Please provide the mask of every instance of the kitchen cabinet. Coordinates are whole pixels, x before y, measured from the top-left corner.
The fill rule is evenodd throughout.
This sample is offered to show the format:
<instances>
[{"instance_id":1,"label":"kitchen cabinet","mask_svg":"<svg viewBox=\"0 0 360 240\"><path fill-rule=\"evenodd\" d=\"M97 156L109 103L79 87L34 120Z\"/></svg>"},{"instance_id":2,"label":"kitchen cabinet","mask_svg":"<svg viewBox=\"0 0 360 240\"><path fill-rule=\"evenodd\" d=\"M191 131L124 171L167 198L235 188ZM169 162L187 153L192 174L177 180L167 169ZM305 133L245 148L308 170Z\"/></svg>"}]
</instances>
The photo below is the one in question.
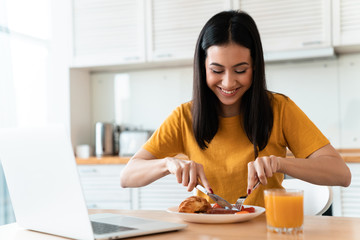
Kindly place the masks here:
<instances>
[{"instance_id":1,"label":"kitchen cabinet","mask_svg":"<svg viewBox=\"0 0 360 240\"><path fill-rule=\"evenodd\" d=\"M102 164L78 164L78 169L84 192L85 198L88 208L103 209L161 209L163 210L169 207L178 205L186 198L194 194L191 192L187 192L183 186L177 183L174 175L168 175L146 186L139 188L121 188L119 182L120 172L126 164ZM333 201L332 210L334 216L356 217L360 217L360 170L359 155L352 155L345 155L344 159L349 161L347 163L352 173L352 182L350 186L346 188L340 187L333 187Z\"/></svg>"},{"instance_id":2,"label":"kitchen cabinet","mask_svg":"<svg viewBox=\"0 0 360 240\"><path fill-rule=\"evenodd\" d=\"M138 191L137 200L138 198L138 209L166 209L172 206L178 206L182 201L188 197L192 196L193 194L192 192L188 192L185 187L180 184L178 184L175 175L168 175L146 186L137 189Z\"/></svg>"},{"instance_id":3,"label":"kitchen cabinet","mask_svg":"<svg viewBox=\"0 0 360 240\"><path fill-rule=\"evenodd\" d=\"M187 192L186 188L179 184L178 184L174 175L168 175L144 187L138 188L120 188L120 171L124 168L125 164L102 164L86 165L80 164L78 168L79 173L84 192L87 208L100 209L166 209L169 207L178 205L186 198L194 194L191 192Z\"/></svg>"},{"instance_id":4,"label":"kitchen cabinet","mask_svg":"<svg viewBox=\"0 0 360 240\"><path fill-rule=\"evenodd\" d=\"M360 163L347 163L350 169L352 174L352 181L350 186L346 188L340 187L333 187L334 192L333 205L333 215L335 216L356 217L360 217L360 200L359 202L360 196Z\"/></svg>"},{"instance_id":5,"label":"kitchen cabinet","mask_svg":"<svg viewBox=\"0 0 360 240\"><path fill-rule=\"evenodd\" d=\"M283 60L287 59L309 57L319 55L329 55L333 54L331 43L331 1L325 0L309 0L295 1L273 0L275 1L259 0L255 1L249 0L235 0L234 7L244 10L252 16L257 24L262 40L265 56L265 60L269 61L274 60Z\"/></svg>"},{"instance_id":6,"label":"kitchen cabinet","mask_svg":"<svg viewBox=\"0 0 360 240\"><path fill-rule=\"evenodd\" d=\"M360 46L360 5L358 0L333 0L333 42L336 47L342 47L346 50L346 47L353 49L353 45L358 46L358 49L360 49L359 44Z\"/></svg>"},{"instance_id":7,"label":"kitchen cabinet","mask_svg":"<svg viewBox=\"0 0 360 240\"><path fill-rule=\"evenodd\" d=\"M74 56L72 68L98 68L104 66L117 66L121 69L133 69L146 67L169 66L178 63L191 65L197 39L201 29L209 18L219 11L233 9L245 10L254 18L258 26L262 40L266 61L272 61L334 56L336 47L345 46L360 50L360 6L356 0L315 0L292 1L276 0L272 1L262 0L253 1L249 0L201 0L197 1L187 0L168 1L164 0L126 0L122 1L112 0L93 0L89 1L81 0L74 0L73 10Z\"/></svg>"},{"instance_id":8,"label":"kitchen cabinet","mask_svg":"<svg viewBox=\"0 0 360 240\"><path fill-rule=\"evenodd\" d=\"M140 63L145 61L145 31L144 20L145 12L143 0L124 0L120 1L116 0L73 0L73 37L74 41L73 45L73 67L82 67L123 64L128 63Z\"/></svg>"},{"instance_id":9,"label":"kitchen cabinet","mask_svg":"<svg viewBox=\"0 0 360 240\"><path fill-rule=\"evenodd\" d=\"M119 164L115 164L113 165L78 165L78 169L85 197L86 203L88 208L113 209L132 209L132 190L128 188L126 189L120 187L120 173L125 165Z\"/></svg>"},{"instance_id":10,"label":"kitchen cabinet","mask_svg":"<svg viewBox=\"0 0 360 240\"><path fill-rule=\"evenodd\" d=\"M231 8L229 0L200 0L196 1L190 0L173 1L161 0L151 0L146 2L147 16L147 32L149 41L147 45L148 60L151 61L177 60L182 59L192 59L194 54L196 41L202 28L208 19L216 13L223 10L227 10Z\"/></svg>"}]
</instances>

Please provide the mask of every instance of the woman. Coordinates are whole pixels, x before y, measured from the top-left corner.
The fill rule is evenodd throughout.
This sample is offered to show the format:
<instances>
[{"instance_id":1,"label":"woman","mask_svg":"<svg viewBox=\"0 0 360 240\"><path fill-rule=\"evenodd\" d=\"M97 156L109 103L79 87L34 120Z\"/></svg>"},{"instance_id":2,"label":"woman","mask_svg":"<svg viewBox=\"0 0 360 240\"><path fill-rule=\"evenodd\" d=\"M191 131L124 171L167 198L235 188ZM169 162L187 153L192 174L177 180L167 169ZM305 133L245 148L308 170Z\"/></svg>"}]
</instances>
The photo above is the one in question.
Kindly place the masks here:
<instances>
[{"instance_id":1,"label":"woman","mask_svg":"<svg viewBox=\"0 0 360 240\"><path fill-rule=\"evenodd\" d=\"M174 174L180 184L186 186L188 191L192 191L200 181L208 191L214 192L234 204L238 197L250 193L258 180L261 184L247 199L246 204L264 206L263 190L267 188L280 188L285 174L316 184L348 186L351 180L351 173L341 157L321 132L296 105L293 101L284 95L272 93L266 89L263 53L260 37L255 23L249 15L240 11L225 11L213 16L205 25L200 34L196 47L194 64L193 101L178 106L140 150L130 160L122 173L121 180L122 187L141 187L169 174ZM297 158L285 158L288 147ZM176 156L182 152L191 159L189 161Z\"/></svg>"}]
</instances>

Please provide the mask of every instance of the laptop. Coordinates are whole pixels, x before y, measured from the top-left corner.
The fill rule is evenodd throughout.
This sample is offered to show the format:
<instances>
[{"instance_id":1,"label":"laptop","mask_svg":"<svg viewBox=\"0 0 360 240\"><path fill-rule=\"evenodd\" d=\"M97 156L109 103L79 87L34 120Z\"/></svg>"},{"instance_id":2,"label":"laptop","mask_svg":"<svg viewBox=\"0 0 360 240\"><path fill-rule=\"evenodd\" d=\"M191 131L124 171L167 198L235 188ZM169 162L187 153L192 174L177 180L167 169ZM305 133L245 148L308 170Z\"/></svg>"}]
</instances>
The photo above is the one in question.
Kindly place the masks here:
<instances>
[{"instance_id":1,"label":"laptop","mask_svg":"<svg viewBox=\"0 0 360 240\"><path fill-rule=\"evenodd\" d=\"M29 128L6 128L0 129L0 160L2 164L17 223L22 227L31 230L76 239L106 239L123 238L179 230L185 228L186 224L166 222L115 214L100 214L88 215L88 210L85 201L70 138L64 126L58 125Z\"/></svg>"}]
</instances>

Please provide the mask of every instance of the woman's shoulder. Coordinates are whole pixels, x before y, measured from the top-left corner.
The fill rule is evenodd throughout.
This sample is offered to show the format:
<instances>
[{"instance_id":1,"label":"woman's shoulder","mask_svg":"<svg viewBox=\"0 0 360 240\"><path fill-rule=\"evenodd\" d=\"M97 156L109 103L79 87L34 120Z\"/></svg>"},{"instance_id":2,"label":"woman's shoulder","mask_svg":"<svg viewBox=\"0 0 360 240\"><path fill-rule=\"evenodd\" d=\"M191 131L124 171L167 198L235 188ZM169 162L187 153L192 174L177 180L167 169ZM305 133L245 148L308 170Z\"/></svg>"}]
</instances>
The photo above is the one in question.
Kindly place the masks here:
<instances>
[{"instance_id":1,"label":"woman's shoulder","mask_svg":"<svg viewBox=\"0 0 360 240\"><path fill-rule=\"evenodd\" d=\"M192 101L188 101L190 102L186 102L179 105L173 110L172 115L182 116L186 118L191 117L191 111Z\"/></svg>"},{"instance_id":2,"label":"woman's shoulder","mask_svg":"<svg viewBox=\"0 0 360 240\"><path fill-rule=\"evenodd\" d=\"M282 114L285 112L291 112L293 116L294 115L295 115L302 112L302 111L296 103L289 97L283 94L279 93L272 93L272 105L274 113L277 113Z\"/></svg>"},{"instance_id":3,"label":"woman's shoulder","mask_svg":"<svg viewBox=\"0 0 360 240\"><path fill-rule=\"evenodd\" d=\"M182 113L187 113L191 112L192 101L187 102L183 103L176 107L177 108L173 111L184 112Z\"/></svg>"},{"instance_id":4,"label":"woman's shoulder","mask_svg":"<svg viewBox=\"0 0 360 240\"><path fill-rule=\"evenodd\" d=\"M286 101L290 98L289 97L282 93L274 92L272 92L268 93L272 96L270 97L274 99L277 101Z\"/></svg>"},{"instance_id":5,"label":"woman's shoulder","mask_svg":"<svg viewBox=\"0 0 360 240\"><path fill-rule=\"evenodd\" d=\"M271 92L270 95L270 97L272 101L274 107L278 106L282 106L289 102L292 102L292 100L287 96L281 93L273 92Z\"/></svg>"}]
</instances>

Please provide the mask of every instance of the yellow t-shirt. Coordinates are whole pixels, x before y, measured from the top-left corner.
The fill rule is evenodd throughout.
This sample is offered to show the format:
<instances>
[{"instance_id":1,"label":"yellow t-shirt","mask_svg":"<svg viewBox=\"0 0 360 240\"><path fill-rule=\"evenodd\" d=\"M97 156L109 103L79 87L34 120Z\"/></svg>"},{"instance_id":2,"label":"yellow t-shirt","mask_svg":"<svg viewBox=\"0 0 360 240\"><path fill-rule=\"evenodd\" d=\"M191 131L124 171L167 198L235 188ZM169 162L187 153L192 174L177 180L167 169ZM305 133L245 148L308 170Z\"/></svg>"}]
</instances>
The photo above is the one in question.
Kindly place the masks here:
<instances>
[{"instance_id":1,"label":"yellow t-shirt","mask_svg":"<svg viewBox=\"0 0 360 240\"><path fill-rule=\"evenodd\" d=\"M245 132L240 124L241 120L240 116L236 116L227 118L220 117L219 125L219 129L206 150L201 150L194 137L192 126L191 102L180 105L172 113L154 133L150 139L142 147L158 158L162 158L175 155L182 153L188 156L192 160L203 165L206 176L214 192L231 203L235 203L238 197L246 195L247 185L247 163L254 160L254 153L253 146L247 137ZM259 152L259 156L268 156L273 155L282 157L286 157L286 147L288 147L296 157L305 158L315 151L329 143L329 141L311 121L291 99L279 94L273 94L274 97L272 103L274 118L274 122L272 132L266 148ZM264 206L264 201L263 190L267 188L281 188L281 184L284 176L280 173L275 173L270 179L269 177L267 186L260 185L247 199L245 204L251 205ZM208 197L200 193L201 196L205 197L211 202Z\"/></svg>"}]
</instances>

